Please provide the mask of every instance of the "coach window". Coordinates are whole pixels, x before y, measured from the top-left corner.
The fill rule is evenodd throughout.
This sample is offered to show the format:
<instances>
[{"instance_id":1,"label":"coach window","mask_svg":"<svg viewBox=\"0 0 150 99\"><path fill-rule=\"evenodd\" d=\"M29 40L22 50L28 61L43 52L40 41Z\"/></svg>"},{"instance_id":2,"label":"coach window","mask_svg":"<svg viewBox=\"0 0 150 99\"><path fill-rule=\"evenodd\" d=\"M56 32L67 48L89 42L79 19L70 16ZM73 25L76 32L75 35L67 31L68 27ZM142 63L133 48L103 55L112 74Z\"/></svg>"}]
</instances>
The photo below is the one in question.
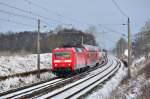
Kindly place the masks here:
<instances>
[{"instance_id":1,"label":"coach window","mask_svg":"<svg viewBox=\"0 0 150 99\"><path fill-rule=\"evenodd\" d=\"M79 52L78 48L75 48L75 51L78 52Z\"/></svg>"},{"instance_id":2,"label":"coach window","mask_svg":"<svg viewBox=\"0 0 150 99\"><path fill-rule=\"evenodd\" d=\"M77 48L78 50L78 52L82 52L81 48Z\"/></svg>"}]
</instances>

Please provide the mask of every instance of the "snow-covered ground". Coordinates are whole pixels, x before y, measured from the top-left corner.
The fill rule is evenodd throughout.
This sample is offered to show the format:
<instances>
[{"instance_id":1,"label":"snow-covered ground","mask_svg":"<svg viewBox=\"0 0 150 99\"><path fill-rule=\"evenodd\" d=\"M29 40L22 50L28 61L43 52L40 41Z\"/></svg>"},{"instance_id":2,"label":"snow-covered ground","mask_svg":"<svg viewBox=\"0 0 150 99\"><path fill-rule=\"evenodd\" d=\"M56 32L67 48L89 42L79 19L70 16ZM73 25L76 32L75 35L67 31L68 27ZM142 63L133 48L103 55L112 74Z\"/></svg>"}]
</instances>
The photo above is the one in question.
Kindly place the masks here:
<instances>
[{"instance_id":1,"label":"snow-covered ground","mask_svg":"<svg viewBox=\"0 0 150 99\"><path fill-rule=\"evenodd\" d=\"M148 79L146 78L144 73L141 72L142 69L145 68L145 59L146 58L142 57L141 58L134 60L132 65L131 68L131 74L132 74L130 79L125 79L127 80L122 83L124 84L122 84L115 90L114 90L112 94L111 94L113 98L110 99L149 99L150 95L149 92L150 94L150 79Z\"/></svg>"},{"instance_id":2,"label":"snow-covered ground","mask_svg":"<svg viewBox=\"0 0 150 99\"><path fill-rule=\"evenodd\" d=\"M22 56L16 55L18 56L0 56L0 76L12 75L12 74L24 72L35 70L37 69L37 56L36 54L32 54L30 55L26 55ZM48 53L44 54L39 55L41 56L40 67L41 69L46 68L48 69L51 68L51 53Z\"/></svg>"},{"instance_id":3,"label":"snow-covered ground","mask_svg":"<svg viewBox=\"0 0 150 99\"><path fill-rule=\"evenodd\" d=\"M150 86L150 80L146 80L144 76L145 75L139 75L136 77L134 77L129 80L125 83L118 87L112 94L112 97L114 97L110 99L147 99L145 98L141 98L141 97L143 93L143 89L145 86L149 86L150 88L149 84ZM147 90L147 88L144 89Z\"/></svg>"},{"instance_id":4,"label":"snow-covered ground","mask_svg":"<svg viewBox=\"0 0 150 99\"><path fill-rule=\"evenodd\" d=\"M110 96L112 91L116 89L116 88L124 77L126 76L127 72L127 68L124 67L122 63L121 66L121 67L117 73L113 78L110 78L112 79L105 83L107 84L103 85L102 84L102 88L97 90L86 98L89 99L108 99Z\"/></svg>"},{"instance_id":5,"label":"snow-covered ground","mask_svg":"<svg viewBox=\"0 0 150 99\"><path fill-rule=\"evenodd\" d=\"M131 73L132 75L130 76L135 76L138 72L140 70L146 65L144 65L145 63L145 57L143 56L139 58L134 60L131 67Z\"/></svg>"},{"instance_id":6,"label":"snow-covered ground","mask_svg":"<svg viewBox=\"0 0 150 99\"><path fill-rule=\"evenodd\" d=\"M131 70L132 78L127 80L127 82L125 83L120 83L127 74L127 68L123 66L123 63L118 71L115 76L105 83L102 87L86 97L88 99L138 99L137 97L142 94L141 88L142 90L143 86L145 86L150 85L150 80L146 80L144 75L138 75L138 72L144 67L145 59L146 58L142 57L141 58L134 60L132 66L131 65ZM37 61L37 55L35 54L31 54L33 55L19 56L1 56L0 59L0 76L9 75L22 72L35 70L38 68L36 67ZM50 73L45 73L41 75L41 79L39 79L35 76L37 75L31 75L27 77L22 78L20 77L11 78L4 81L0 81L0 92L23 86L29 84L40 81L41 80L45 80L54 77L54 75ZM51 68L51 53L46 53L48 54L41 54L41 68Z\"/></svg>"},{"instance_id":7,"label":"snow-covered ground","mask_svg":"<svg viewBox=\"0 0 150 99\"><path fill-rule=\"evenodd\" d=\"M25 77L17 77L11 78L1 81L0 82L0 92L3 92L9 90L14 89L28 85L32 84L33 83L39 82L45 80L47 80L54 77L54 76L56 76L51 73L47 73L49 72L45 73L44 73L40 75L41 77L39 80L36 75L32 75Z\"/></svg>"},{"instance_id":8,"label":"snow-covered ground","mask_svg":"<svg viewBox=\"0 0 150 99\"><path fill-rule=\"evenodd\" d=\"M23 72L27 72L29 71L36 70L37 68L37 56L36 54L32 54L30 55L26 55L22 56L16 55L18 56L0 56L0 76L5 76L14 74ZM0 82L0 92L23 86L33 83L43 80L49 79L53 77L54 77L54 75L50 73L46 72L48 73L45 73L41 74L41 79L38 79L36 75L31 75L27 77L17 77L11 78L1 81ZM47 53L45 54L41 54L40 57L41 61L40 62L41 69L46 68L48 69L51 68L51 53Z\"/></svg>"},{"instance_id":9,"label":"snow-covered ground","mask_svg":"<svg viewBox=\"0 0 150 99\"><path fill-rule=\"evenodd\" d=\"M145 59L146 58L142 57L141 58L134 60L132 65L131 68L131 72L132 76L130 80L129 78L126 83L122 83L123 77L124 79L127 75L127 68L125 68L122 64L122 66L115 76L110 80L104 85L101 86L103 87L97 90L87 97L85 98L90 99L146 99L144 98L139 97L141 98L137 97L140 96L141 96L142 92L145 87L146 86L150 88L150 80L147 80L144 75L145 74L140 75L138 74L141 69L144 68L145 64ZM149 93L150 91L149 89L147 93ZM125 80L126 82L126 79Z\"/></svg>"}]
</instances>

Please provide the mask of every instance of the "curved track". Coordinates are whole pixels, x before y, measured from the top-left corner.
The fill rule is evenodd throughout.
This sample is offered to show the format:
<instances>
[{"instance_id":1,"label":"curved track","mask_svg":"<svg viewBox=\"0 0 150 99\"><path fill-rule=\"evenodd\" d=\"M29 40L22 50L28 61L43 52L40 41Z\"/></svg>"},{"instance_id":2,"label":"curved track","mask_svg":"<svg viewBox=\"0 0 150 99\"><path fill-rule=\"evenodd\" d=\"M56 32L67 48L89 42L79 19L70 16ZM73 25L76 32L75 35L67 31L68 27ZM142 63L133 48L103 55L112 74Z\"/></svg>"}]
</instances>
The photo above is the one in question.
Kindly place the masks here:
<instances>
[{"instance_id":1,"label":"curved track","mask_svg":"<svg viewBox=\"0 0 150 99\"><path fill-rule=\"evenodd\" d=\"M44 98L49 99L49 98L52 99L52 98L57 99L72 98L76 99L77 98L84 94L96 86L101 83L109 77L119 69L120 65L120 63L116 60L112 60L110 64L107 64L107 65L92 72L91 71L91 76L90 74L86 77L76 82L69 84L71 85L64 86L64 87L54 91L50 93L48 93L38 98L42 99L46 99Z\"/></svg>"},{"instance_id":2,"label":"curved track","mask_svg":"<svg viewBox=\"0 0 150 99\"><path fill-rule=\"evenodd\" d=\"M120 64L119 62L110 58L107 60L107 61L99 66L77 75L75 75L71 77L63 79L59 78L34 86L20 90L11 93L7 93L0 95L0 96L2 99L4 98L6 99L11 98L15 99L22 98L58 98L60 99L60 97L63 98L72 98L72 97L76 98L84 94L89 90L91 89L98 84L102 82L111 75L119 68ZM79 90L74 90L77 89ZM65 94L68 93L70 94ZM106 62L108 61L108 63Z\"/></svg>"}]
</instances>

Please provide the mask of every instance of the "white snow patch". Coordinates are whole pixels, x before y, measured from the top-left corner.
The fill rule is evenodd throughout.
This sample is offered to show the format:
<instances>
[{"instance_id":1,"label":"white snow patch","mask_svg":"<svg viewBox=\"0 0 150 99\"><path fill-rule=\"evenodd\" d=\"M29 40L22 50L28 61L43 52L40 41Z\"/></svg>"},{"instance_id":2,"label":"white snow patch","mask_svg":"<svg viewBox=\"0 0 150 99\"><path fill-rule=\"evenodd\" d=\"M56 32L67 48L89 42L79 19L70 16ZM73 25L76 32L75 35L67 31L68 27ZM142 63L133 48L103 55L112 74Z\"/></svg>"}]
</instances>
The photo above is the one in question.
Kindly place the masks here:
<instances>
[{"instance_id":1,"label":"white snow patch","mask_svg":"<svg viewBox=\"0 0 150 99\"><path fill-rule=\"evenodd\" d=\"M145 81L144 77L142 76L144 75L140 76L136 79L132 79L129 83L127 87L126 85L125 88L126 88L129 90L125 93L126 98L129 99L134 99L132 98L136 99L136 96L141 94L141 91L140 90ZM128 88L129 88L130 89L128 89Z\"/></svg>"},{"instance_id":2,"label":"white snow patch","mask_svg":"<svg viewBox=\"0 0 150 99\"><path fill-rule=\"evenodd\" d=\"M118 94L112 96L114 97L111 99L115 99L117 96L117 99L121 99L120 98L122 99L124 97L126 99L136 99L137 96L141 96L142 93L141 90L142 87L147 84L147 82L144 77L144 75L140 75L140 76L130 79L128 83L124 84L121 86L119 86L117 90L114 90L117 92L114 92Z\"/></svg>"},{"instance_id":3,"label":"white snow patch","mask_svg":"<svg viewBox=\"0 0 150 99\"><path fill-rule=\"evenodd\" d=\"M35 54L30 54L32 55L18 56L1 56L0 59L0 76L4 76L11 75L17 73L25 72L35 70L37 69L37 55ZM40 66L41 69L46 68L48 69L51 68L51 53L47 53L45 54L41 54L40 57L41 61L40 62L41 65Z\"/></svg>"},{"instance_id":4,"label":"white snow patch","mask_svg":"<svg viewBox=\"0 0 150 99\"><path fill-rule=\"evenodd\" d=\"M114 77L109 80L111 81L106 82L105 86L104 84L102 88L92 94L87 97L87 99L107 99L110 95L113 90L115 90L118 85L119 85L120 81L122 81L122 79L126 76L127 72L127 68L124 67L122 63L121 66L121 67Z\"/></svg>"},{"instance_id":5,"label":"white snow patch","mask_svg":"<svg viewBox=\"0 0 150 99\"><path fill-rule=\"evenodd\" d=\"M116 75L112 78L111 79L110 81L106 82L106 84L100 89L87 97L87 99L116 99L114 98L121 99L136 99L136 97L141 95L142 94L141 90L142 86L146 85L148 83L144 77L144 75L136 76L132 76L132 80L131 78L127 84L124 84L120 86L118 86L120 82L127 74L127 68L126 68L122 66ZM144 67L145 57L141 57L141 58L134 60L132 65L131 68L131 74L137 74L139 70L140 70ZM112 92L115 92L117 97L113 96L110 95L113 95Z\"/></svg>"},{"instance_id":6,"label":"white snow patch","mask_svg":"<svg viewBox=\"0 0 150 99\"><path fill-rule=\"evenodd\" d=\"M2 92L13 89L21 87L27 85L34 83L39 82L43 80L46 80L54 77L56 76L50 73L44 73L42 74L41 75L41 79L39 79L38 80L37 75L31 75L27 77L18 77L10 78L0 82L0 86L1 84L0 88L0 92Z\"/></svg>"},{"instance_id":7,"label":"white snow patch","mask_svg":"<svg viewBox=\"0 0 150 99\"><path fill-rule=\"evenodd\" d=\"M127 48L124 52L124 54L127 58L128 56L128 50Z\"/></svg>"},{"instance_id":8,"label":"white snow patch","mask_svg":"<svg viewBox=\"0 0 150 99\"><path fill-rule=\"evenodd\" d=\"M145 59L144 55L143 57L138 58L140 59L135 59L132 64L131 67L131 72L132 76L136 75L137 72L142 69L145 65L144 66Z\"/></svg>"},{"instance_id":9,"label":"white snow patch","mask_svg":"<svg viewBox=\"0 0 150 99\"><path fill-rule=\"evenodd\" d=\"M32 71L37 69L37 56L36 54L32 54L30 55L26 55L22 56L16 55L18 56L0 56L0 76L5 76L14 74L19 73L25 72ZM16 77L8 79L1 81L0 82L0 92L23 86L33 83L43 80L49 79L54 77L55 76L51 73L45 73L41 74L41 79L39 79L35 76L37 75L31 75L27 77ZM52 57L51 53L47 53L45 54L41 54L40 57L40 66L41 66L40 68L42 69L47 68L45 69L50 69L51 67L51 55Z\"/></svg>"},{"instance_id":10,"label":"white snow patch","mask_svg":"<svg viewBox=\"0 0 150 99\"><path fill-rule=\"evenodd\" d=\"M142 87L149 84L150 83L147 79L146 81L144 74L140 75L138 74L141 69L145 66L145 62L144 64L145 59L146 58L142 57L141 58L134 60L132 65L131 68L131 73L132 75L130 79L127 79L127 82L126 82L118 87L113 93L112 96L113 98L110 99L117 99L115 98L120 99L136 99L138 96L138 99L140 99L139 96L141 96L143 94L142 91Z\"/></svg>"}]
</instances>

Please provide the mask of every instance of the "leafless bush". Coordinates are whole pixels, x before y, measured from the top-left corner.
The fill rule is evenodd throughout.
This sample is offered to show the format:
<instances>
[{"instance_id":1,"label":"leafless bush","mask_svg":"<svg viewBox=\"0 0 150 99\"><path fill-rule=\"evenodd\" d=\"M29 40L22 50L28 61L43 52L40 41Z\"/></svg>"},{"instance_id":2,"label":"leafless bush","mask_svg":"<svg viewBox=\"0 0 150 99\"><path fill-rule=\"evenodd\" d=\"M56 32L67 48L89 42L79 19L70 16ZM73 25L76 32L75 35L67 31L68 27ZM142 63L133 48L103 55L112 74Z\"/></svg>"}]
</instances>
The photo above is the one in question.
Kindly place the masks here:
<instances>
[{"instance_id":1,"label":"leafless bush","mask_svg":"<svg viewBox=\"0 0 150 99\"><path fill-rule=\"evenodd\" d=\"M144 69L145 72L144 73L146 77L146 79L150 79L150 63L146 65Z\"/></svg>"},{"instance_id":2,"label":"leafless bush","mask_svg":"<svg viewBox=\"0 0 150 99\"><path fill-rule=\"evenodd\" d=\"M119 92L116 90L112 92L110 99L126 99L126 97L124 93L120 92Z\"/></svg>"},{"instance_id":3,"label":"leafless bush","mask_svg":"<svg viewBox=\"0 0 150 99\"><path fill-rule=\"evenodd\" d=\"M137 99L150 99L150 83L145 84L144 87L143 85L141 89L141 93L138 97L137 95Z\"/></svg>"}]
</instances>

